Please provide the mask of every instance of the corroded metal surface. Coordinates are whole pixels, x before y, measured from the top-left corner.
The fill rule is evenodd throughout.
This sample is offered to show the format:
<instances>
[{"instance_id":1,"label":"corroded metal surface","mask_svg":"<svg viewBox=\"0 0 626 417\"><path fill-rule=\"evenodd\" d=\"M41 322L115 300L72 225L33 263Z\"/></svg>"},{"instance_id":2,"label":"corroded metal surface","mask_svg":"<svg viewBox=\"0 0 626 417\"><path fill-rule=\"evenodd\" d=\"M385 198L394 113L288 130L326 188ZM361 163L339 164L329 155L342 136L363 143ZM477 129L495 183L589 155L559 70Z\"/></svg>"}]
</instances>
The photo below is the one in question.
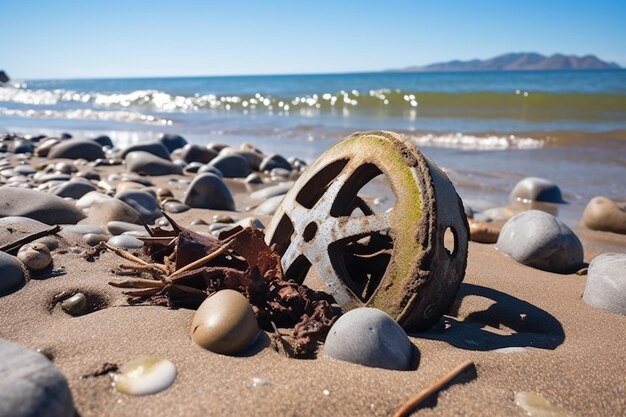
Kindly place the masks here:
<instances>
[{"instance_id":1,"label":"corroded metal surface","mask_svg":"<svg viewBox=\"0 0 626 417\"><path fill-rule=\"evenodd\" d=\"M328 150L310 166L288 192L266 231L266 243L276 246L287 277L302 282L312 265L328 285L331 293L344 310L365 305L378 308L393 316L406 330L421 330L429 327L437 321L452 302L464 275L467 259L468 226L462 203L453 186L444 173L402 136L391 132L365 132L352 135ZM394 205L383 213L376 213L357 195L363 186L382 173L386 177L395 197ZM444 245L444 235L448 229L453 234L454 248L450 252Z\"/></svg>"}]
</instances>

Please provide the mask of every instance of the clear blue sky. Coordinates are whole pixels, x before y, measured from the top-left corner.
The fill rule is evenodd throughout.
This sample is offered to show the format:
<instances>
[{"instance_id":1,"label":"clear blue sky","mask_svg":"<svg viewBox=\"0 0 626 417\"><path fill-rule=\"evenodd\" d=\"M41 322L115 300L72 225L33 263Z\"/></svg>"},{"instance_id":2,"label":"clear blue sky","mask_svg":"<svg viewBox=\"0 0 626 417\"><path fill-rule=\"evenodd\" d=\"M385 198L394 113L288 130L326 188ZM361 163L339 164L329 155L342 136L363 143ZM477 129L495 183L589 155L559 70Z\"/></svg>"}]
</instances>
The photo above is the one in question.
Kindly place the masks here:
<instances>
[{"instance_id":1,"label":"clear blue sky","mask_svg":"<svg viewBox=\"0 0 626 417\"><path fill-rule=\"evenodd\" d=\"M418 1L370 0L330 1L230 1L48 0L0 0L0 64L12 77L21 79L147 76L253 74L371 71L457 59L488 58L505 52L532 51L548 54L559 52L579 55L591 53L626 66L626 0L562 1L520 1L498 0Z\"/></svg>"}]
</instances>

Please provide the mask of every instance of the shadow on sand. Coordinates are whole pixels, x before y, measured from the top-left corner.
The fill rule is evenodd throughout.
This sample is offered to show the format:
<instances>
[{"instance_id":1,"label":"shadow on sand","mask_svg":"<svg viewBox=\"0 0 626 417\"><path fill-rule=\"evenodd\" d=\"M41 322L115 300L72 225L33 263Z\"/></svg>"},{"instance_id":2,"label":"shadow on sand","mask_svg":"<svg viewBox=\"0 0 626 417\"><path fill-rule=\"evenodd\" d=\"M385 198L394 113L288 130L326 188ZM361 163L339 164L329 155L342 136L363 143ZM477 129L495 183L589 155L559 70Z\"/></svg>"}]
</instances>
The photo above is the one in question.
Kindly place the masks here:
<instances>
[{"instance_id":1,"label":"shadow on sand","mask_svg":"<svg viewBox=\"0 0 626 417\"><path fill-rule=\"evenodd\" d=\"M484 351L507 348L530 347L544 349L554 349L565 341L565 334L561 323L553 316L547 312L527 302L502 292L489 288L472 284L462 283L454 305L454 310L450 316L444 316L438 324L428 331L412 336L433 340L440 340L462 349ZM471 296L482 297L494 302L489 307L481 311L472 311L462 318L454 317L465 298Z\"/></svg>"}]
</instances>

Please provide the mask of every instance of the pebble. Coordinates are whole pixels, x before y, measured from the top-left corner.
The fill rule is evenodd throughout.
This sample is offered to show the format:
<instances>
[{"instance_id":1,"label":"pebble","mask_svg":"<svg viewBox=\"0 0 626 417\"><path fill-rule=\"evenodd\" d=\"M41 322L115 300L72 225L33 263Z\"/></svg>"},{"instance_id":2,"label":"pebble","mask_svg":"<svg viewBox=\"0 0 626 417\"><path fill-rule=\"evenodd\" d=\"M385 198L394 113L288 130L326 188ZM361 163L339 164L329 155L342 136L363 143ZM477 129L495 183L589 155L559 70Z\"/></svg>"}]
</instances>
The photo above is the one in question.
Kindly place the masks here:
<instances>
[{"instance_id":1,"label":"pebble","mask_svg":"<svg viewBox=\"0 0 626 417\"><path fill-rule=\"evenodd\" d=\"M26 176L34 174L37 172L31 165L27 164L20 164L13 168L13 169L17 174Z\"/></svg>"},{"instance_id":2,"label":"pebble","mask_svg":"<svg viewBox=\"0 0 626 417\"><path fill-rule=\"evenodd\" d=\"M224 214L215 214L213 217L213 223L234 223L235 221L233 218Z\"/></svg>"},{"instance_id":3,"label":"pebble","mask_svg":"<svg viewBox=\"0 0 626 417\"><path fill-rule=\"evenodd\" d=\"M89 208L94 202L101 201L110 201L113 197L96 191L92 191L87 193L80 198L76 202L76 207L83 209Z\"/></svg>"},{"instance_id":4,"label":"pebble","mask_svg":"<svg viewBox=\"0 0 626 417\"><path fill-rule=\"evenodd\" d=\"M16 257L30 270L35 271L39 271L44 269L52 263L52 256L48 247L42 243L30 243L22 246L19 250Z\"/></svg>"},{"instance_id":5,"label":"pebble","mask_svg":"<svg viewBox=\"0 0 626 417\"><path fill-rule=\"evenodd\" d=\"M87 300L86 296L82 293L79 292L68 298L61 303L61 308L68 314L72 316L78 316L84 313L86 309L87 305Z\"/></svg>"},{"instance_id":6,"label":"pebble","mask_svg":"<svg viewBox=\"0 0 626 417\"><path fill-rule=\"evenodd\" d=\"M581 267L583 260L583 248L580 241L573 231L557 218L547 213L536 210L530 210L515 215L505 223L501 230L497 243L498 249L510 256L518 262L536 268L552 272L567 273L573 272Z\"/></svg>"},{"instance_id":7,"label":"pebble","mask_svg":"<svg viewBox=\"0 0 626 417\"><path fill-rule=\"evenodd\" d=\"M119 221L138 224L142 223L139 213L132 207L120 200L114 198L106 201L97 201L92 204L89 209L88 216L85 222L91 224L103 226L112 221Z\"/></svg>"},{"instance_id":8,"label":"pebble","mask_svg":"<svg viewBox=\"0 0 626 417\"><path fill-rule=\"evenodd\" d=\"M135 173L158 176L161 175L182 174L182 170L181 167L171 162L170 160L161 158L150 153L142 151L134 151L127 154L125 161L128 170Z\"/></svg>"},{"instance_id":9,"label":"pebble","mask_svg":"<svg viewBox=\"0 0 626 417\"><path fill-rule=\"evenodd\" d=\"M198 172L200 168L204 167L205 165L200 162L192 162L182 167L183 168L183 172L188 173L196 173Z\"/></svg>"},{"instance_id":10,"label":"pebble","mask_svg":"<svg viewBox=\"0 0 626 417\"><path fill-rule=\"evenodd\" d=\"M217 157L218 153L211 149L194 144L186 144L182 149L180 153L181 159L188 163L194 162L198 162L202 164L207 164L212 160Z\"/></svg>"},{"instance_id":11,"label":"pebble","mask_svg":"<svg viewBox=\"0 0 626 417\"><path fill-rule=\"evenodd\" d=\"M116 235L120 235L126 232L131 231L145 231L145 229L142 225L131 223L120 221L112 221L107 223L106 227L109 233Z\"/></svg>"},{"instance_id":12,"label":"pebble","mask_svg":"<svg viewBox=\"0 0 626 417\"><path fill-rule=\"evenodd\" d=\"M514 398L515 404L524 410L526 414L531 417L570 417L571 415L561 408L553 405L546 399L542 396L533 392L516 392Z\"/></svg>"},{"instance_id":13,"label":"pebble","mask_svg":"<svg viewBox=\"0 0 626 417\"><path fill-rule=\"evenodd\" d=\"M163 134L159 140L159 142L163 144L168 150L170 153L177 149L184 147L187 143L186 139L179 135L173 134Z\"/></svg>"},{"instance_id":14,"label":"pebble","mask_svg":"<svg viewBox=\"0 0 626 417\"><path fill-rule=\"evenodd\" d=\"M546 179L534 177L527 177L518 182L511 192L510 197L513 200L549 202L552 203L562 203L563 201L560 188L554 183Z\"/></svg>"},{"instance_id":15,"label":"pebble","mask_svg":"<svg viewBox=\"0 0 626 417\"><path fill-rule=\"evenodd\" d=\"M254 171L258 171L261 163L263 159L263 155L257 152L249 150L237 149L228 147L221 150L220 152L220 156L231 155L238 155L246 159L249 168Z\"/></svg>"},{"instance_id":16,"label":"pebble","mask_svg":"<svg viewBox=\"0 0 626 417\"><path fill-rule=\"evenodd\" d=\"M246 297L237 291L226 289L217 292L205 300L200 306L194 315L191 327L191 336L194 342L205 349L224 355L235 355L244 351L252 345L260 330L256 318Z\"/></svg>"},{"instance_id":17,"label":"pebble","mask_svg":"<svg viewBox=\"0 0 626 417\"><path fill-rule=\"evenodd\" d=\"M14 154L18 154L33 153L35 148L34 144L31 141L27 140L18 140L20 141L16 141L14 146L13 151Z\"/></svg>"},{"instance_id":18,"label":"pebble","mask_svg":"<svg viewBox=\"0 0 626 417\"><path fill-rule=\"evenodd\" d=\"M88 233L83 236L83 240L90 246L94 246L101 242L104 242L108 240L111 236L107 234Z\"/></svg>"},{"instance_id":19,"label":"pebble","mask_svg":"<svg viewBox=\"0 0 626 417\"><path fill-rule=\"evenodd\" d=\"M178 200L171 199L163 202L163 210L169 213L181 213L189 210L191 207L178 201Z\"/></svg>"},{"instance_id":20,"label":"pebble","mask_svg":"<svg viewBox=\"0 0 626 417\"><path fill-rule=\"evenodd\" d=\"M245 178L245 182L249 184L262 184L263 182L262 178L261 177L258 173L251 173Z\"/></svg>"},{"instance_id":21,"label":"pebble","mask_svg":"<svg viewBox=\"0 0 626 417\"><path fill-rule=\"evenodd\" d=\"M105 155L100 144L90 140L74 139L70 139L59 143L52 147L49 151L47 157L51 159L57 158L76 159L84 159L88 161L93 161L100 158L104 158Z\"/></svg>"},{"instance_id":22,"label":"pebble","mask_svg":"<svg viewBox=\"0 0 626 417\"><path fill-rule=\"evenodd\" d=\"M41 143L35 148L34 152L36 156L41 157L47 157L51 149L55 146L61 142L60 140L55 138L50 138L52 139L48 139Z\"/></svg>"},{"instance_id":23,"label":"pebble","mask_svg":"<svg viewBox=\"0 0 626 417\"><path fill-rule=\"evenodd\" d=\"M378 309L366 307L352 309L339 318L329 331L324 347L324 355L330 358L367 366L395 370L409 370L416 361L414 357L414 348L404 330L390 316Z\"/></svg>"},{"instance_id":24,"label":"pebble","mask_svg":"<svg viewBox=\"0 0 626 417\"><path fill-rule=\"evenodd\" d=\"M91 183L87 181L79 180L72 180L53 188L50 192L52 194L64 198L69 197L73 199L78 200L86 194L90 192L96 191L96 186Z\"/></svg>"},{"instance_id":25,"label":"pebble","mask_svg":"<svg viewBox=\"0 0 626 417\"><path fill-rule=\"evenodd\" d=\"M171 386L175 380L177 372L175 365L169 360L151 356L140 356L131 360L120 367L119 372L112 375L114 388L119 392L125 394L138 396L155 394L164 390Z\"/></svg>"},{"instance_id":26,"label":"pebble","mask_svg":"<svg viewBox=\"0 0 626 417\"><path fill-rule=\"evenodd\" d=\"M54 171L65 174L71 174L77 172L78 169L73 164L63 161L59 162L54 165Z\"/></svg>"},{"instance_id":27,"label":"pebble","mask_svg":"<svg viewBox=\"0 0 626 417\"><path fill-rule=\"evenodd\" d=\"M133 208L139 213L148 224L153 224L155 220L161 216L161 211L158 202L154 196L148 192L139 190L126 190L115 195L115 198L119 199Z\"/></svg>"},{"instance_id":28,"label":"pebble","mask_svg":"<svg viewBox=\"0 0 626 417\"><path fill-rule=\"evenodd\" d=\"M469 224L470 236L470 240L476 242L490 244L497 242L500 230L490 224L477 221L470 221Z\"/></svg>"},{"instance_id":29,"label":"pebble","mask_svg":"<svg viewBox=\"0 0 626 417\"><path fill-rule=\"evenodd\" d=\"M290 171L292 170L292 165L282 156L277 154L273 154L265 157L262 161L259 167L259 171L263 172L270 171L276 168L281 168Z\"/></svg>"},{"instance_id":30,"label":"pebble","mask_svg":"<svg viewBox=\"0 0 626 417\"><path fill-rule=\"evenodd\" d=\"M278 196L270 197L254 209L254 213L257 215L273 215L280 205L284 198L284 195L280 195Z\"/></svg>"},{"instance_id":31,"label":"pebble","mask_svg":"<svg viewBox=\"0 0 626 417\"><path fill-rule=\"evenodd\" d=\"M235 204L233 198L228 188L221 178L213 174L208 173L198 175L189 186L185 193L183 202L190 207L195 208L202 208L218 210L226 210L235 211Z\"/></svg>"},{"instance_id":32,"label":"pebble","mask_svg":"<svg viewBox=\"0 0 626 417\"><path fill-rule=\"evenodd\" d=\"M22 287L25 283L24 273L22 267L22 263L15 257L4 252L0 251L0 296L3 296L15 291Z\"/></svg>"},{"instance_id":33,"label":"pebble","mask_svg":"<svg viewBox=\"0 0 626 417\"><path fill-rule=\"evenodd\" d=\"M282 180L287 179L291 176L291 171L281 168L275 168L270 171L270 176L272 180Z\"/></svg>"},{"instance_id":34,"label":"pebble","mask_svg":"<svg viewBox=\"0 0 626 417\"><path fill-rule=\"evenodd\" d=\"M250 198L255 199L260 199L264 200L271 197L282 195L284 195L290 190L294 183L293 181L289 181L261 189L250 194Z\"/></svg>"},{"instance_id":35,"label":"pebble","mask_svg":"<svg viewBox=\"0 0 626 417\"><path fill-rule=\"evenodd\" d=\"M208 165L219 169L226 178L245 178L250 172L247 160L239 155L234 154L230 155L221 155L212 160Z\"/></svg>"},{"instance_id":36,"label":"pebble","mask_svg":"<svg viewBox=\"0 0 626 417\"><path fill-rule=\"evenodd\" d=\"M583 212L583 223L589 228L595 230L612 232L622 234L626 234L626 201L622 201L618 202L603 196L596 196L590 200Z\"/></svg>"},{"instance_id":37,"label":"pebble","mask_svg":"<svg viewBox=\"0 0 626 417\"><path fill-rule=\"evenodd\" d=\"M587 304L622 315L626 315L626 254L610 253L606 253L600 255L593 259L589 266L587 276L587 282L583 295L583 299Z\"/></svg>"},{"instance_id":38,"label":"pebble","mask_svg":"<svg viewBox=\"0 0 626 417\"><path fill-rule=\"evenodd\" d=\"M60 371L42 354L4 340L0 338L0 376L0 416L23 417L35 417L39 416L54 417L75 417L75 412L72 397L66 379Z\"/></svg>"},{"instance_id":39,"label":"pebble","mask_svg":"<svg viewBox=\"0 0 626 417\"><path fill-rule=\"evenodd\" d=\"M22 188L0 187L0 200L2 203L0 206L0 217L11 216L17 216L28 217L42 222L48 224L56 224L61 220L65 223L74 224L85 218L84 213L69 202L59 197L46 193L28 189Z\"/></svg>"},{"instance_id":40,"label":"pebble","mask_svg":"<svg viewBox=\"0 0 626 417\"><path fill-rule=\"evenodd\" d=\"M165 160L170 161L170 151L160 142L148 142L146 143L141 143L129 146L125 148L121 151L120 156L124 160L127 156L127 155L133 152L144 152Z\"/></svg>"},{"instance_id":41,"label":"pebble","mask_svg":"<svg viewBox=\"0 0 626 417\"><path fill-rule=\"evenodd\" d=\"M221 178L224 178L224 175L220 170L213 166L209 165L204 165L198 169L198 174L207 173L212 173Z\"/></svg>"},{"instance_id":42,"label":"pebble","mask_svg":"<svg viewBox=\"0 0 626 417\"><path fill-rule=\"evenodd\" d=\"M136 182L132 181L121 181L116 185L115 190L118 194L125 191L137 190L141 190L145 189L145 186Z\"/></svg>"},{"instance_id":43,"label":"pebble","mask_svg":"<svg viewBox=\"0 0 626 417\"><path fill-rule=\"evenodd\" d=\"M110 238L107 242L109 244L116 247L126 249L141 249L144 245L143 241L140 240L135 237L128 235L117 235L119 236L114 236Z\"/></svg>"}]
</instances>

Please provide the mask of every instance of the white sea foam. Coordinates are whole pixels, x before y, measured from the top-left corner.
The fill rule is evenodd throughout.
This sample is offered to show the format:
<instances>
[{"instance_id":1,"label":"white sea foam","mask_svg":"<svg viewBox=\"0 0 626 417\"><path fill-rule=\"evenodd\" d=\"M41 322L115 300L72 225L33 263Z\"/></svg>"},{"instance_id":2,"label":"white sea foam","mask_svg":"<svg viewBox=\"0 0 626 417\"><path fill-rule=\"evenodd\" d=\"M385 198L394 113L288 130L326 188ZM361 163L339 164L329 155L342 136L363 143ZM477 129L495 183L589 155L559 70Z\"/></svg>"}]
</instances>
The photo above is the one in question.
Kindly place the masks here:
<instances>
[{"instance_id":1,"label":"white sea foam","mask_svg":"<svg viewBox=\"0 0 626 417\"><path fill-rule=\"evenodd\" d=\"M431 146L455 148L470 150L494 150L517 149L533 149L543 147L544 143L542 140L525 137L516 137L515 135L503 136L497 136L493 135L487 136L477 136L459 133L452 134L436 134L410 135L415 144L423 146Z\"/></svg>"},{"instance_id":2,"label":"white sea foam","mask_svg":"<svg viewBox=\"0 0 626 417\"><path fill-rule=\"evenodd\" d=\"M25 110L21 109L11 109L0 107L0 116L35 118L42 118L82 120L114 121L119 122L144 123L158 125L172 125L172 121L167 119L157 117L150 115L145 115L137 112L123 111L97 111L89 109L57 110L29 109Z\"/></svg>"}]
</instances>

